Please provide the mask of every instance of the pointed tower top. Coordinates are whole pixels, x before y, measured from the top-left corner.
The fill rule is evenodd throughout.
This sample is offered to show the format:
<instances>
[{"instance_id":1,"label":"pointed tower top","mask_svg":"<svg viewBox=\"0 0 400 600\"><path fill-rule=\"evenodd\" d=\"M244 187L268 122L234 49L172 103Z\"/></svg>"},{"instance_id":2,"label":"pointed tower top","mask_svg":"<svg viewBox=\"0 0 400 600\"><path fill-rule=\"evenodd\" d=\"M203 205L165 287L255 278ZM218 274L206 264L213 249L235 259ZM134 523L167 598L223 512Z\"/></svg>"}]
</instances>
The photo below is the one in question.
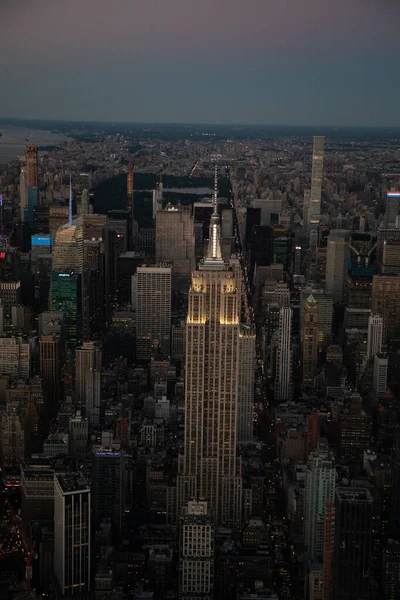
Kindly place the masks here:
<instances>
[{"instance_id":1,"label":"pointed tower top","mask_svg":"<svg viewBox=\"0 0 400 600\"><path fill-rule=\"evenodd\" d=\"M70 174L70 183L69 198L68 217L69 226L73 225L72 224L72 200L73 196L72 187L72 181L71 172Z\"/></svg>"},{"instance_id":2,"label":"pointed tower top","mask_svg":"<svg viewBox=\"0 0 400 600\"><path fill-rule=\"evenodd\" d=\"M213 202L214 206L212 215L210 219L209 239L207 252L202 268L219 270L225 268L225 264L222 258L220 238L220 221L218 213L218 169L216 165L215 168Z\"/></svg>"}]
</instances>

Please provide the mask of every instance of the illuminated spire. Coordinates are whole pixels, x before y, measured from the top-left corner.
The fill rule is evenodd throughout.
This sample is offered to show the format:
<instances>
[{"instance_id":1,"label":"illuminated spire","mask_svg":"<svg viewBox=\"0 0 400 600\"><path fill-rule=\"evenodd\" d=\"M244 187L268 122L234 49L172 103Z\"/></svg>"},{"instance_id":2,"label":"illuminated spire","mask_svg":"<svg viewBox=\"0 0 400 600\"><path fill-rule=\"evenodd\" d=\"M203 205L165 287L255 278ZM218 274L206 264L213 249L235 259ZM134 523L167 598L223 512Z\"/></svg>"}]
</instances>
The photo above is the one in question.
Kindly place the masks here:
<instances>
[{"instance_id":1,"label":"illuminated spire","mask_svg":"<svg viewBox=\"0 0 400 600\"><path fill-rule=\"evenodd\" d=\"M216 165L215 170L214 187L213 202L214 206L212 215L210 219L209 239L207 253L203 264L205 269L212 268L216 268L218 269L225 268L225 264L222 258L220 239L220 221L218 213L218 170Z\"/></svg>"},{"instance_id":2,"label":"illuminated spire","mask_svg":"<svg viewBox=\"0 0 400 600\"><path fill-rule=\"evenodd\" d=\"M72 187L72 183L71 172L70 175L70 181L69 200L69 205L68 216L69 226L73 225L72 224L72 202L73 196Z\"/></svg>"}]
</instances>

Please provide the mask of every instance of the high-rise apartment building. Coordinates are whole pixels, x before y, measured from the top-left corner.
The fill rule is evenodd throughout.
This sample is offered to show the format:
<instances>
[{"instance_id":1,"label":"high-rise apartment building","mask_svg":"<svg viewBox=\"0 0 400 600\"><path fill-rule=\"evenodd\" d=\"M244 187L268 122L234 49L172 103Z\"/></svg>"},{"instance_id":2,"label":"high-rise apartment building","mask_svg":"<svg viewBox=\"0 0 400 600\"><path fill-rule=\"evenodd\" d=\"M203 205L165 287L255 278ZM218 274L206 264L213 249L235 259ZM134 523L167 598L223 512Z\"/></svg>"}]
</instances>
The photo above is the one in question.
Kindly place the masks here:
<instances>
[{"instance_id":1,"label":"high-rise apartment building","mask_svg":"<svg viewBox=\"0 0 400 600\"><path fill-rule=\"evenodd\" d=\"M241 325L239 337L239 356L240 358L238 366L239 370L238 377L238 404L237 427L237 443L247 443L252 442L254 437L253 432L254 396L255 374L256 346L256 337L254 328L249 325Z\"/></svg>"},{"instance_id":2,"label":"high-rise apartment building","mask_svg":"<svg viewBox=\"0 0 400 600\"><path fill-rule=\"evenodd\" d=\"M348 263L350 256L350 250L348 242L349 232L345 230L331 230L328 240L326 267L325 287L328 292L332 293L334 303L343 302L345 298L345 292L348 268Z\"/></svg>"},{"instance_id":3,"label":"high-rise apartment building","mask_svg":"<svg viewBox=\"0 0 400 600\"><path fill-rule=\"evenodd\" d=\"M125 455L121 452L98 447L92 449L92 481L91 485L92 499L92 515L95 527L99 525L102 519L106 518L110 518L114 529L117 533L121 533L122 523L122 518L124 506L125 472Z\"/></svg>"},{"instance_id":4,"label":"high-rise apartment building","mask_svg":"<svg viewBox=\"0 0 400 600\"><path fill-rule=\"evenodd\" d=\"M89 485L81 473L66 473L64 474L55 474L54 481L54 573L59 590L62 596L73 597L78 597L90 591L91 568L91 494Z\"/></svg>"},{"instance_id":5,"label":"high-rise apartment building","mask_svg":"<svg viewBox=\"0 0 400 600\"><path fill-rule=\"evenodd\" d=\"M27 167L22 165L20 175L20 186L19 190L20 196L20 217L22 222L26 221L25 220L26 211L28 207L28 190L27 171Z\"/></svg>"},{"instance_id":6,"label":"high-rise apartment building","mask_svg":"<svg viewBox=\"0 0 400 600\"><path fill-rule=\"evenodd\" d=\"M373 555L372 550L374 523L376 508L374 497L369 488L345 487L336 488L335 507L335 545L333 591L333 600L351 600L355 598L372 598L371 579L371 571Z\"/></svg>"},{"instance_id":7,"label":"high-rise apartment building","mask_svg":"<svg viewBox=\"0 0 400 600\"><path fill-rule=\"evenodd\" d=\"M383 320L381 316L376 314L374 315L370 315L368 321L368 328L367 351L366 357L368 361L376 354L380 353L382 349L382 340L383 324Z\"/></svg>"},{"instance_id":8,"label":"high-rise apartment building","mask_svg":"<svg viewBox=\"0 0 400 600\"><path fill-rule=\"evenodd\" d=\"M217 199L215 194L213 215L210 220L210 232L208 250L204 260L193 274L189 295L189 303L186 330L186 372L184 454L180 457L178 480L178 515L183 506L193 497L204 498L213 508L217 524L232 527L240 526L242 506L242 483L241 466L236 454L239 368L239 345L240 327L239 320L240 308L235 274L221 257L219 217L217 211Z\"/></svg>"},{"instance_id":9,"label":"high-rise apartment building","mask_svg":"<svg viewBox=\"0 0 400 600\"><path fill-rule=\"evenodd\" d=\"M191 500L183 510L180 519L180 569L179 596L181 600L212 600L214 589L214 526L210 508L207 502Z\"/></svg>"},{"instance_id":10,"label":"high-rise apartment building","mask_svg":"<svg viewBox=\"0 0 400 600\"><path fill-rule=\"evenodd\" d=\"M313 145L311 191L308 212L308 219L309 229L316 227L318 227L321 213L321 194L322 190L323 168L325 138L322 136L314 136Z\"/></svg>"},{"instance_id":11,"label":"high-rise apartment building","mask_svg":"<svg viewBox=\"0 0 400 600\"><path fill-rule=\"evenodd\" d=\"M312 383L317 373L318 363L318 305L312 294L307 299L304 305L301 322L302 322L301 333L301 348L302 370L302 379L303 383Z\"/></svg>"},{"instance_id":12,"label":"high-rise apartment building","mask_svg":"<svg viewBox=\"0 0 400 600\"><path fill-rule=\"evenodd\" d=\"M27 207L24 220L28 222L33 222L34 211L39 205L38 173L38 147L34 145L28 145L26 148L27 182Z\"/></svg>"},{"instance_id":13,"label":"high-rise apartment building","mask_svg":"<svg viewBox=\"0 0 400 600\"><path fill-rule=\"evenodd\" d=\"M291 345L292 329L292 308L281 308L279 315L278 343L275 362L276 366L274 386L275 396L275 400L279 402L292 400L292 349Z\"/></svg>"},{"instance_id":14,"label":"high-rise apartment building","mask_svg":"<svg viewBox=\"0 0 400 600\"><path fill-rule=\"evenodd\" d=\"M60 382L60 342L59 338L53 335L42 335L39 341L40 367L40 375L46 386L47 395L49 402L49 408L56 406L59 400Z\"/></svg>"},{"instance_id":15,"label":"high-rise apartment building","mask_svg":"<svg viewBox=\"0 0 400 600\"><path fill-rule=\"evenodd\" d=\"M307 558L309 562L317 561L321 562L323 558L324 548L325 511L328 503L334 503L335 493L335 483L336 477L335 460L333 456L330 452L326 440L321 439L317 451L310 454L308 460L306 473L305 488L304 528L305 544L307 552Z\"/></svg>"},{"instance_id":16,"label":"high-rise apartment building","mask_svg":"<svg viewBox=\"0 0 400 600\"><path fill-rule=\"evenodd\" d=\"M136 291L136 357L140 360L149 360L154 346L158 347L162 357L168 357L170 353L171 315L171 292L172 268L168 266L143 266L137 268Z\"/></svg>"}]
</instances>

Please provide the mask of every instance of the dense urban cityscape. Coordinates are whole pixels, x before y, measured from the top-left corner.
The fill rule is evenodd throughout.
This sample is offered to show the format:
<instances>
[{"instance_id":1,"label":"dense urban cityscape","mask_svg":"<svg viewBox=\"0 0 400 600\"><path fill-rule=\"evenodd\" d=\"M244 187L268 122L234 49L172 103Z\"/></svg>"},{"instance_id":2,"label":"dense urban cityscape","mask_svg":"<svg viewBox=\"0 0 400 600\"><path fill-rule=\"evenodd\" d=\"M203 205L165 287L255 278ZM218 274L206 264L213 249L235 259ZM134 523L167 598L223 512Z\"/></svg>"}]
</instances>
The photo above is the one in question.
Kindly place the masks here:
<instances>
[{"instance_id":1,"label":"dense urban cityscape","mask_svg":"<svg viewBox=\"0 0 400 600\"><path fill-rule=\"evenodd\" d=\"M400 133L393 130L330 128L236 127L3 121L0 125L0 149L12 148L0 171L0 598L84 598L96 600L285 600L400 599ZM25 147L17 156L17 137ZM46 132L46 144L35 143Z\"/></svg>"}]
</instances>

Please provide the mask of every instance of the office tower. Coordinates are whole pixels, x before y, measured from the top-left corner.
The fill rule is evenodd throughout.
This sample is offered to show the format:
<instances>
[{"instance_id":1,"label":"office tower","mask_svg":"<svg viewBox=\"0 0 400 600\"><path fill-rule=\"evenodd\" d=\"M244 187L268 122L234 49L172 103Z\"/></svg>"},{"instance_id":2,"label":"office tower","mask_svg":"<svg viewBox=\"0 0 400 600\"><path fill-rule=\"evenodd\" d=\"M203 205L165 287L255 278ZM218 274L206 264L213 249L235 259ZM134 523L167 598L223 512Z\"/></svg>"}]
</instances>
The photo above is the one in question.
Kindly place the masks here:
<instances>
[{"instance_id":1,"label":"office tower","mask_svg":"<svg viewBox=\"0 0 400 600\"><path fill-rule=\"evenodd\" d=\"M91 571L90 567L91 555L91 526L90 522L91 510L91 494L89 485L81 473L66 473L64 474L55 474L54 479L54 573L59 590L62 596L77 597L90 591Z\"/></svg>"},{"instance_id":2,"label":"office tower","mask_svg":"<svg viewBox=\"0 0 400 600\"><path fill-rule=\"evenodd\" d=\"M132 221L134 217L134 189L133 185L134 171L134 163L130 162L128 165L127 176L127 211L129 211Z\"/></svg>"},{"instance_id":3,"label":"office tower","mask_svg":"<svg viewBox=\"0 0 400 600\"><path fill-rule=\"evenodd\" d=\"M350 251L348 243L348 238L349 232L345 230L331 230L328 240L326 270L326 280L325 287L327 291L332 293L334 303L339 302L343 302L345 298L345 289L347 277L348 263L350 256Z\"/></svg>"},{"instance_id":4,"label":"office tower","mask_svg":"<svg viewBox=\"0 0 400 600\"><path fill-rule=\"evenodd\" d=\"M91 428L99 426L100 422L101 387L101 373L98 371L85 371L85 402L86 414Z\"/></svg>"},{"instance_id":5,"label":"office tower","mask_svg":"<svg viewBox=\"0 0 400 600\"><path fill-rule=\"evenodd\" d=\"M171 288L172 268L164 266L143 266L137 268L136 295L136 356L138 360L150 360L153 346L158 348L162 357L168 357L170 353L171 309Z\"/></svg>"},{"instance_id":6,"label":"office tower","mask_svg":"<svg viewBox=\"0 0 400 600\"><path fill-rule=\"evenodd\" d=\"M320 437L320 421L319 414L317 409L313 409L311 414L308 418L307 425L307 457L318 449L318 445Z\"/></svg>"},{"instance_id":7,"label":"office tower","mask_svg":"<svg viewBox=\"0 0 400 600\"><path fill-rule=\"evenodd\" d=\"M52 238L52 243L54 247L57 232L60 228L68 223L68 213L69 211L68 206L59 206L55 205L49 207L49 232Z\"/></svg>"},{"instance_id":8,"label":"office tower","mask_svg":"<svg viewBox=\"0 0 400 600\"><path fill-rule=\"evenodd\" d=\"M74 271L82 275L83 265L83 217L79 217L71 224L68 223L60 227L56 233L53 251L53 271L59 272Z\"/></svg>"},{"instance_id":9,"label":"office tower","mask_svg":"<svg viewBox=\"0 0 400 600\"><path fill-rule=\"evenodd\" d=\"M115 531L120 534L122 526L122 516L124 508L124 487L125 465L125 458L123 453L119 451L114 451L104 448L94 448L92 451L92 481L91 485L92 499L92 513L94 524L97 527L104 518L110 518Z\"/></svg>"},{"instance_id":10,"label":"office tower","mask_svg":"<svg viewBox=\"0 0 400 600\"><path fill-rule=\"evenodd\" d=\"M179 462L178 487L178 513L191 497L204 498L213 508L217 524L236 528L240 525L242 505L242 485L241 466L236 454L238 397L238 352L240 331L239 316L240 310L235 273L222 259L220 244L220 228L217 210L217 199L215 194L213 214L210 221L209 245L205 259L193 273L190 291L186 333L186 372L184 453Z\"/></svg>"},{"instance_id":11,"label":"office tower","mask_svg":"<svg viewBox=\"0 0 400 600\"><path fill-rule=\"evenodd\" d=\"M384 242L382 254L381 269L382 274L400 274L400 240L390 240Z\"/></svg>"},{"instance_id":12,"label":"office tower","mask_svg":"<svg viewBox=\"0 0 400 600\"><path fill-rule=\"evenodd\" d=\"M277 225L279 218L279 216L282 210L282 198L263 198L259 199L253 199L253 209L260 209L260 220L259 225L264 226Z\"/></svg>"},{"instance_id":13,"label":"office tower","mask_svg":"<svg viewBox=\"0 0 400 600\"><path fill-rule=\"evenodd\" d=\"M83 264L82 287L82 339L85 341L101 335L106 321L106 259L104 251L102 238L96 239L94 238L90 240L83 239Z\"/></svg>"},{"instance_id":14,"label":"office tower","mask_svg":"<svg viewBox=\"0 0 400 600\"><path fill-rule=\"evenodd\" d=\"M400 191L391 191L387 193L386 210L384 220L384 224L386 228L396 227L396 219L400 212Z\"/></svg>"},{"instance_id":15,"label":"office tower","mask_svg":"<svg viewBox=\"0 0 400 600\"><path fill-rule=\"evenodd\" d=\"M376 402L387 390L387 379L388 363L388 359L387 355L380 353L382 354L375 354L373 364L373 373L372 390L373 398Z\"/></svg>"},{"instance_id":16,"label":"office tower","mask_svg":"<svg viewBox=\"0 0 400 600\"><path fill-rule=\"evenodd\" d=\"M339 418L340 440L339 445L341 458L348 464L358 464L362 463L365 449L367 448L370 440L370 421L369 417L362 408L362 399L358 394L354 394L346 402L340 413Z\"/></svg>"},{"instance_id":17,"label":"office tower","mask_svg":"<svg viewBox=\"0 0 400 600\"><path fill-rule=\"evenodd\" d=\"M18 469L22 460L25 455L25 416L26 409L24 405L13 399L6 402L5 408L2 412L0 419L1 434L0 439L0 463L2 468L9 468Z\"/></svg>"},{"instance_id":18,"label":"office tower","mask_svg":"<svg viewBox=\"0 0 400 600\"><path fill-rule=\"evenodd\" d=\"M372 598L371 580L373 530L376 509L374 496L368 488L349 487L336 489L335 500L335 548L334 565L333 600L351 600L355 598Z\"/></svg>"},{"instance_id":19,"label":"office tower","mask_svg":"<svg viewBox=\"0 0 400 600\"><path fill-rule=\"evenodd\" d=\"M397 600L400 596L400 544L397 540L389 539L388 543L385 548L383 554L382 586L385 600Z\"/></svg>"},{"instance_id":20,"label":"office tower","mask_svg":"<svg viewBox=\"0 0 400 600\"><path fill-rule=\"evenodd\" d=\"M238 403L237 426L237 443L249 443L253 441L254 389L256 350L256 337L254 328L248 325L241 325L239 339L238 386Z\"/></svg>"},{"instance_id":21,"label":"office tower","mask_svg":"<svg viewBox=\"0 0 400 600\"><path fill-rule=\"evenodd\" d=\"M233 210L229 209L222 210L221 225L221 232L222 238L230 238L234 235L233 214Z\"/></svg>"},{"instance_id":22,"label":"office tower","mask_svg":"<svg viewBox=\"0 0 400 600\"><path fill-rule=\"evenodd\" d=\"M317 373L318 363L318 305L313 295L310 295L305 302L302 314L301 340L302 368L302 382L312 384Z\"/></svg>"},{"instance_id":23,"label":"office tower","mask_svg":"<svg viewBox=\"0 0 400 600\"><path fill-rule=\"evenodd\" d=\"M284 273L288 273L291 267L292 259L292 252L293 248L292 241L292 234L290 230L281 226L275 226L273 230L273 262L277 264L282 264Z\"/></svg>"},{"instance_id":24,"label":"office tower","mask_svg":"<svg viewBox=\"0 0 400 600\"><path fill-rule=\"evenodd\" d=\"M311 187L310 199L308 211L308 222L309 228L318 227L321 213L321 197L323 173L323 165L325 138L322 136L314 136L313 145L312 170Z\"/></svg>"},{"instance_id":25,"label":"office tower","mask_svg":"<svg viewBox=\"0 0 400 600\"><path fill-rule=\"evenodd\" d=\"M300 328L302 328L304 315L304 306L309 296L312 295L317 303L318 309L318 345L321 347L326 347L331 343L332 337L333 304L333 297L331 293L317 287L306 287L300 290Z\"/></svg>"},{"instance_id":26,"label":"office tower","mask_svg":"<svg viewBox=\"0 0 400 600\"><path fill-rule=\"evenodd\" d=\"M86 392L86 373L95 372L101 372L102 366L102 347L101 342L95 341L90 341L88 342L83 342L81 347L77 348L75 356L76 372L75 376L76 386L76 396L79 403L85 404Z\"/></svg>"},{"instance_id":27,"label":"office tower","mask_svg":"<svg viewBox=\"0 0 400 600\"><path fill-rule=\"evenodd\" d=\"M288 401L292 399L292 349L291 345L292 327L292 308L281 308L279 315L278 342L276 357L276 366L274 386L275 398L276 402Z\"/></svg>"},{"instance_id":28,"label":"office tower","mask_svg":"<svg viewBox=\"0 0 400 600\"><path fill-rule=\"evenodd\" d=\"M175 207L168 205L165 210L157 212L156 217L156 258L157 262L170 262L172 265L172 285L174 289L181 290L187 290L190 283L191 274L195 267L195 251L194 220L189 208L185 207Z\"/></svg>"},{"instance_id":29,"label":"office tower","mask_svg":"<svg viewBox=\"0 0 400 600\"><path fill-rule=\"evenodd\" d=\"M2 280L4 281L0 281L0 298L4 312L4 317L6 322L10 322L11 318L11 310L12 306L16 306L21 304L21 285L20 281L6 281Z\"/></svg>"},{"instance_id":30,"label":"office tower","mask_svg":"<svg viewBox=\"0 0 400 600\"><path fill-rule=\"evenodd\" d=\"M382 344L383 318L379 315L375 314L376 315L370 315L368 321L368 332L367 349L367 353L366 357L368 361L376 354L381 354Z\"/></svg>"},{"instance_id":31,"label":"office tower","mask_svg":"<svg viewBox=\"0 0 400 600\"><path fill-rule=\"evenodd\" d=\"M89 431L88 419L83 417L80 410L78 410L75 416L70 418L68 424L68 430L69 434L68 439L68 453L78 460L82 460L85 457L87 448Z\"/></svg>"},{"instance_id":32,"label":"office tower","mask_svg":"<svg viewBox=\"0 0 400 600\"><path fill-rule=\"evenodd\" d=\"M20 218L23 223L25 221L25 217L26 211L28 207L28 192L27 171L27 167L22 165L20 175L20 190L19 188L20 196Z\"/></svg>"},{"instance_id":33,"label":"office tower","mask_svg":"<svg viewBox=\"0 0 400 600\"><path fill-rule=\"evenodd\" d=\"M183 509L180 519L180 566L179 599L184 600L211 600L214 596L214 530L213 521L209 504L204 501L191 500Z\"/></svg>"},{"instance_id":34,"label":"office tower","mask_svg":"<svg viewBox=\"0 0 400 600\"><path fill-rule=\"evenodd\" d=\"M372 306L371 310L372 314L377 314L381 316L383 320L382 333L382 345L387 348L391 341L395 341L400 339L400 303L398 300L400 296L400 276L396 275L374 275L372 286Z\"/></svg>"},{"instance_id":35,"label":"office tower","mask_svg":"<svg viewBox=\"0 0 400 600\"><path fill-rule=\"evenodd\" d=\"M24 220L27 222L33 222L34 211L39 205L38 175L38 147L34 145L28 145L26 148L26 157L27 171L26 175L27 179L27 207Z\"/></svg>"},{"instance_id":36,"label":"office tower","mask_svg":"<svg viewBox=\"0 0 400 600\"><path fill-rule=\"evenodd\" d=\"M20 379L25 380L29 379L30 375L30 356L31 354L29 341L22 337L3 338L0 338L0 375L9 375L11 379L15 381Z\"/></svg>"},{"instance_id":37,"label":"office tower","mask_svg":"<svg viewBox=\"0 0 400 600\"><path fill-rule=\"evenodd\" d=\"M60 342L59 338L53 335L42 335L39 341L40 367L40 375L45 384L48 397L48 407L51 411L59 402L60 380Z\"/></svg>"},{"instance_id":38,"label":"office tower","mask_svg":"<svg viewBox=\"0 0 400 600\"><path fill-rule=\"evenodd\" d=\"M68 349L73 350L79 342L81 329L81 280L80 276L72 271L68 272L52 272L51 292L51 311L59 312L63 312L63 325L64 339Z\"/></svg>"},{"instance_id":39,"label":"office tower","mask_svg":"<svg viewBox=\"0 0 400 600\"><path fill-rule=\"evenodd\" d=\"M163 191L162 174L160 174L159 179L160 180L156 183L156 187L157 188L153 189L153 219L155 219L158 211L162 210L163 198Z\"/></svg>"},{"instance_id":40,"label":"office tower","mask_svg":"<svg viewBox=\"0 0 400 600\"><path fill-rule=\"evenodd\" d=\"M321 439L317 451L310 454L307 465L305 484L305 491L304 528L305 544L307 552L308 562L319 561L323 560L324 545L324 531L325 527L324 523L326 507L328 503L333 503L335 496L335 481L336 477L335 460L328 447L326 441Z\"/></svg>"},{"instance_id":41,"label":"office tower","mask_svg":"<svg viewBox=\"0 0 400 600\"><path fill-rule=\"evenodd\" d=\"M54 471L48 459L43 458L41 459L29 459L23 462L21 466L21 514L25 532L29 532L30 522L35 520L52 521L54 517Z\"/></svg>"}]
</instances>

